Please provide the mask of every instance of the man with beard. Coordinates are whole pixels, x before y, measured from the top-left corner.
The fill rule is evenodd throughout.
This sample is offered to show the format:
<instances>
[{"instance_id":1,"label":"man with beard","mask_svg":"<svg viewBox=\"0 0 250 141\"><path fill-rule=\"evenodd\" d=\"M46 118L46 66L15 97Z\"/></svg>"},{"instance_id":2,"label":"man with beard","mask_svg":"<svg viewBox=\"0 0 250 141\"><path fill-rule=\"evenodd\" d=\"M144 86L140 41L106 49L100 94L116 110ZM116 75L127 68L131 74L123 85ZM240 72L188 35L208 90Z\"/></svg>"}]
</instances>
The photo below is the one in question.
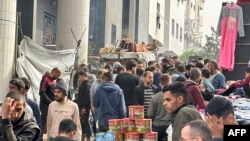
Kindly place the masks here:
<instances>
[{"instance_id":1,"label":"man with beard","mask_svg":"<svg viewBox=\"0 0 250 141\"><path fill-rule=\"evenodd\" d=\"M67 86L63 79L59 78L60 79L57 79L54 89L55 102L54 100L49 106L47 120L47 131L48 139L50 140L54 138L58 135L58 131L60 122L64 119L71 119L76 123L77 127L77 131L74 137L75 140L81 141L81 126L79 116L79 111L78 107L76 103L72 101L67 98Z\"/></svg>"},{"instance_id":2,"label":"man with beard","mask_svg":"<svg viewBox=\"0 0 250 141\"><path fill-rule=\"evenodd\" d=\"M51 72L47 72L43 75L41 80L40 83L39 96L40 94L40 107L42 122L42 132L45 133L46 133L46 121L48 109L48 105L53 101L54 101L54 96L53 89L55 82L56 78L57 80L61 74L61 70L58 68L56 67L52 69Z\"/></svg>"},{"instance_id":3,"label":"man with beard","mask_svg":"<svg viewBox=\"0 0 250 141\"><path fill-rule=\"evenodd\" d=\"M126 64L126 72L119 74L116 77L115 83L123 90L125 101L128 110L128 106L133 105L134 105L134 96L133 91L134 93L134 89L139 83L139 78L134 74L136 70L136 61L134 60L129 60Z\"/></svg>"},{"instance_id":4,"label":"man with beard","mask_svg":"<svg viewBox=\"0 0 250 141\"><path fill-rule=\"evenodd\" d=\"M36 121L33 116L28 113L27 114L24 110L26 106L25 97L17 91L10 91L6 96L6 97L2 106L2 113L1 126L0 140L3 141L36 141L39 137L41 131L36 122Z\"/></svg>"},{"instance_id":5,"label":"man with beard","mask_svg":"<svg viewBox=\"0 0 250 141\"><path fill-rule=\"evenodd\" d=\"M153 82L153 73L150 71L146 71L145 73L144 71L143 78L143 83L139 84L134 90L135 102L136 105L143 105L144 107L144 118L147 118L147 112L149 107L150 101L153 95L155 95L156 92L157 94L157 86L152 84Z\"/></svg>"},{"instance_id":6,"label":"man with beard","mask_svg":"<svg viewBox=\"0 0 250 141\"><path fill-rule=\"evenodd\" d=\"M173 64L172 66L170 62L167 58L163 58L161 61L162 71L162 75L164 73L168 73L169 71L169 69L173 67Z\"/></svg>"},{"instance_id":7,"label":"man with beard","mask_svg":"<svg viewBox=\"0 0 250 141\"><path fill-rule=\"evenodd\" d=\"M211 75L209 79L213 86L216 91L218 91L220 89L226 89L226 79L224 75L218 70L218 65L216 61L212 60L211 60L207 63L207 67L211 70Z\"/></svg>"}]
</instances>

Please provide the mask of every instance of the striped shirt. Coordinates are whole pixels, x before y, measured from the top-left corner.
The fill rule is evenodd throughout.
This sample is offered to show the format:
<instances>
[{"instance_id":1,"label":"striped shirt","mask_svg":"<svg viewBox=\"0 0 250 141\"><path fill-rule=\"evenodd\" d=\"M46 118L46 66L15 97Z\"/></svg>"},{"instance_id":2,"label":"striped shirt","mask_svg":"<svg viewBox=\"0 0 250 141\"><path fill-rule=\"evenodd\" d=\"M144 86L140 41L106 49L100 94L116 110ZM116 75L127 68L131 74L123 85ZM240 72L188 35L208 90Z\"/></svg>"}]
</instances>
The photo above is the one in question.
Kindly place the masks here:
<instances>
[{"instance_id":1,"label":"striped shirt","mask_svg":"<svg viewBox=\"0 0 250 141\"><path fill-rule=\"evenodd\" d=\"M148 87L145 87L144 90L144 116L147 116L147 113L151 99L154 94L155 94L152 86Z\"/></svg>"}]
</instances>

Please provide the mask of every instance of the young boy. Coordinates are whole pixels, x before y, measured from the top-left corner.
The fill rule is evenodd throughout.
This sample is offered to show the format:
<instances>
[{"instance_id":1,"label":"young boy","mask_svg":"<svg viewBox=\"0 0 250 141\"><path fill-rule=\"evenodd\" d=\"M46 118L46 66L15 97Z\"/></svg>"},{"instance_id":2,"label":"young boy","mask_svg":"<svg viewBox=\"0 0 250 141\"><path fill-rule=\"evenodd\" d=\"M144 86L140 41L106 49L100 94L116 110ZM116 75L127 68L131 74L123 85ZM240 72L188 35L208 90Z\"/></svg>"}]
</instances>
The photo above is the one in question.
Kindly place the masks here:
<instances>
[{"instance_id":1,"label":"young boy","mask_svg":"<svg viewBox=\"0 0 250 141\"><path fill-rule=\"evenodd\" d=\"M209 78L211 74L211 72L207 69L202 69L202 82L205 89L201 89L202 94L204 99L207 101L208 101L212 98L213 98L215 90L213 86L209 80Z\"/></svg>"},{"instance_id":2,"label":"young boy","mask_svg":"<svg viewBox=\"0 0 250 141\"><path fill-rule=\"evenodd\" d=\"M220 94L224 96L228 96L233 92L234 92L236 88L240 88L243 87L245 91L246 86L247 87L249 87L250 79L250 67L247 67L245 70L245 79L241 80L239 80L231 84L227 90ZM248 93L247 95L249 95Z\"/></svg>"}]
</instances>

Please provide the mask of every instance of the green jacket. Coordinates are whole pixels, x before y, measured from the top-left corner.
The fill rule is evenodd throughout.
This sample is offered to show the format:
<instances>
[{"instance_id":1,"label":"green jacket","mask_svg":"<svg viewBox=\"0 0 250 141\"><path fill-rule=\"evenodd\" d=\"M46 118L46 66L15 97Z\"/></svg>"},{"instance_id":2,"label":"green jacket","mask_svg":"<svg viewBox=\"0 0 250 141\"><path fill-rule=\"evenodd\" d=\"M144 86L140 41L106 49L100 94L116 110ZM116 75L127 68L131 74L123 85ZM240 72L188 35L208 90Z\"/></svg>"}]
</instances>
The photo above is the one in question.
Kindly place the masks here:
<instances>
[{"instance_id":1,"label":"green jacket","mask_svg":"<svg viewBox=\"0 0 250 141\"><path fill-rule=\"evenodd\" d=\"M11 119L3 119L2 122L0 141L36 141L41 133L40 129L34 118L34 117L29 114L24 112L20 119L17 122L13 123L12 124Z\"/></svg>"},{"instance_id":2,"label":"green jacket","mask_svg":"<svg viewBox=\"0 0 250 141\"><path fill-rule=\"evenodd\" d=\"M181 134L181 130L185 123L198 119L202 120L202 118L200 114L196 108L196 107L187 103L186 103L174 112L172 114L172 141L178 141Z\"/></svg>"},{"instance_id":3,"label":"green jacket","mask_svg":"<svg viewBox=\"0 0 250 141\"><path fill-rule=\"evenodd\" d=\"M153 96L150 102L149 108L147 112L149 118L151 118L153 123L151 123L155 126L164 126L168 127L170 125L171 121L171 115L167 113L167 112L164 106L163 105L164 100L163 97L163 92L159 92Z\"/></svg>"}]
</instances>

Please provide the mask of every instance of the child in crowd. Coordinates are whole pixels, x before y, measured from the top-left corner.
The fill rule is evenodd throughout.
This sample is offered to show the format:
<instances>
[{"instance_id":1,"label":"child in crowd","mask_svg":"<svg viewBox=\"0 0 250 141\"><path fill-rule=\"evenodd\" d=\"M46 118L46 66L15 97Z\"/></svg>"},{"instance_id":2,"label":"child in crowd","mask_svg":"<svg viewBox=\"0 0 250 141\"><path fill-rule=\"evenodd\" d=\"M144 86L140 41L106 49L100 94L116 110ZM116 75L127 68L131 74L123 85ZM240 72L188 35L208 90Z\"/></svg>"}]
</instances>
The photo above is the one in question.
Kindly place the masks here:
<instances>
[{"instance_id":1,"label":"child in crowd","mask_svg":"<svg viewBox=\"0 0 250 141\"><path fill-rule=\"evenodd\" d=\"M203 97L206 101L208 101L212 98L213 98L215 90L213 86L209 80L209 78L211 74L211 72L207 69L202 69L202 84L204 85L201 85L201 90Z\"/></svg>"},{"instance_id":2,"label":"child in crowd","mask_svg":"<svg viewBox=\"0 0 250 141\"><path fill-rule=\"evenodd\" d=\"M228 89L225 91L221 93L221 95L226 96L228 96L235 91L236 88L240 88L243 87L246 94L246 95L250 96L250 93L247 91L245 90L249 89L250 85L249 87L250 79L250 67L247 67L245 70L245 79L236 81L230 85Z\"/></svg>"}]
</instances>

